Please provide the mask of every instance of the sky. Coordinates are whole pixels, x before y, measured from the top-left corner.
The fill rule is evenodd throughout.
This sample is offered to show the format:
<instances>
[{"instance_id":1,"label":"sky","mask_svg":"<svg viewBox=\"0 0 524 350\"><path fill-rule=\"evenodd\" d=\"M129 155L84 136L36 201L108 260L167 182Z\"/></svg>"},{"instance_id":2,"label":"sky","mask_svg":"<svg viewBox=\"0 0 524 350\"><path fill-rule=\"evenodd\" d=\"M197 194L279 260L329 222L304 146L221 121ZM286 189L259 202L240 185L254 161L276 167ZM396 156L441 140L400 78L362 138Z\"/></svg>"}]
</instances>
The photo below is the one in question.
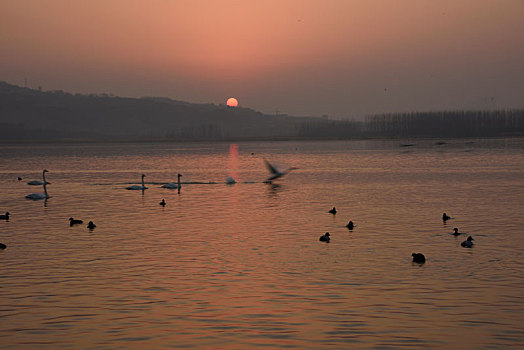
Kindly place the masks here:
<instances>
[{"instance_id":1,"label":"sky","mask_svg":"<svg viewBox=\"0 0 524 350\"><path fill-rule=\"evenodd\" d=\"M128 97L161 96L189 102L224 104L229 97L237 98L240 106L271 114L275 113L355 119L374 113L471 109L524 108L524 0L226 0L0 0L0 80L17 85L76 93L109 93Z\"/></svg>"}]
</instances>

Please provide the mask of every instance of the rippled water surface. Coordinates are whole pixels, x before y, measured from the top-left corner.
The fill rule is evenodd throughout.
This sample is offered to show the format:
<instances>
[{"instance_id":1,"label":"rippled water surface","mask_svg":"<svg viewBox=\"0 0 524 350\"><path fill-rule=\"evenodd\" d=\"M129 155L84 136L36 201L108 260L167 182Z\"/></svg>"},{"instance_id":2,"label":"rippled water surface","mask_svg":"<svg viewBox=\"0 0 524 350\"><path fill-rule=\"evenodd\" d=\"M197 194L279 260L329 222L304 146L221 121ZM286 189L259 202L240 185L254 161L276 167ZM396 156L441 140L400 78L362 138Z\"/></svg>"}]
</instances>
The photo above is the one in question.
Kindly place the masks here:
<instances>
[{"instance_id":1,"label":"rippled water surface","mask_svg":"<svg viewBox=\"0 0 524 350\"><path fill-rule=\"evenodd\" d=\"M10 211L10 221L0 220L0 241L8 246L0 254L0 344L2 349L237 348L295 348L299 349L342 348L516 348L524 346L524 139L451 141L439 146L432 141L417 141L414 147L399 147L399 141L223 143L209 144L120 144L0 145L0 212ZM39 178L46 167L50 200L33 201L23 198L30 193L43 189L25 183ZM273 184L262 183L268 177L263 158L285 167L299 167ZM475 237L472 250L459 246L467 236L450 236L454 226ZM181 191L162 189L161 184L176 181L177 172L183 175ZM140 183L140 174L146 174L147 191L127 191L124 187ZM424 265L411 263L412 252L423 252L428 259ZM69 227L68 217L83 219L84 225ZM318 242L319 236L330 231L331 243ZM455 218L444 224L441 219L443 211ZM225 177L233 176L239 183L226 186ZM85 225L90 219L98 226L91 232ZM350 219L357 225L351 232L345 226ZM335 216L327 213L334 205L338 211ZM163 197L168 202L164 208L158 204Z\"/></svg>"}]
</instances>

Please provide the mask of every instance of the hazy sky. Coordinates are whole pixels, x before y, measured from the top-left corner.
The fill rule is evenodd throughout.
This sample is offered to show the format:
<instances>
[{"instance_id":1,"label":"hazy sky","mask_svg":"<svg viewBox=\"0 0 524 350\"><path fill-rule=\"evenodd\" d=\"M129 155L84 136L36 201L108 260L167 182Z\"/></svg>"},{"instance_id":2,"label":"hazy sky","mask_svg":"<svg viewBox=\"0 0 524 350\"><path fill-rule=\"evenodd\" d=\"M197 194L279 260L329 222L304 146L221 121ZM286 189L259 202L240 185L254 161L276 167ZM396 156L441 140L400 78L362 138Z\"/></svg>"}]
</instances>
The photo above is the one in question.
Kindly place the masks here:
<instances>
[{"instance_id":1,"label":"hazy sky","mask_svg":"<svg viewBox=\"0 0 524 350\"><path fill-rule=\"evenodd\" d=\"M111 93L124 96L164 96L191 102L224 103L229 96L237 97L240 105L269 113L281 112L296 115L323 115L354 118L374 112L482 108L524 107L524 0L207 0L0 0L0 80L23 86L25 77L30 87L42 86L44 90L62 90L85 93Z\"/></svg>"}]
</instances>

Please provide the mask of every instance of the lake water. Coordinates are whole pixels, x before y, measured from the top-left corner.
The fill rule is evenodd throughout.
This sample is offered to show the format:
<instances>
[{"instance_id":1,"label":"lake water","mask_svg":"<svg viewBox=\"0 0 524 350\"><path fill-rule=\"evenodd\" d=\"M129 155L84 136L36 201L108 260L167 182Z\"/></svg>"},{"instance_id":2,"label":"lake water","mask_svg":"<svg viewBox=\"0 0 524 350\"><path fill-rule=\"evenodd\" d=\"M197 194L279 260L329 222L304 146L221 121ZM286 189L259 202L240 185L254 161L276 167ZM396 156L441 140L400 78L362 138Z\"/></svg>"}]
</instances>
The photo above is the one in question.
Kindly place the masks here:
<instances>
[{"instance_id":1,"label":"lake water","mask_svg":"<svg viewBox=\"0 0 524 350\"><path fill-rule=\"evenodd\" d=\"M0 213L10 211L10 221L0 220L0 241L8 246L0 254L0 348L5 349L56 349L197 348L220 349L278 348L312 349L375 348L385 349L424 348L524 348L524 139L498 139L494 140L451 140L440 146L433 141L414 141L415 147L399 147L399 141L218 143L210 144L80 144L0 145ZM262 159L298 168L273 184L262 183L269 174ZM23 198L31 192L41 192L40 186L28 186L25 182L39 178L46 167L50 200L33 201ZM452 237L453 226L472 235L476 245L470 250L459 245L467 236ZM162 183L176 181L177 172L183 175L181 191L159 188ZM140 174L146 174L147 191L126 191L128 184L140 184ZM423 266L412 262L411 253L423 252L428 260ZM69 227L68 217L83 219L84 225ZM324 232L331 232L330 244L318 241ZM233 176L239 183L226 186L226 176ZM98 226L92 232L85 227L90 219ZM351 232L345 226L350 219L357 225ZM442 223L443 211L455 219ZM338 211L335 216L327 213L334 205ZM164 207L158 204L163 197L168 204Z\"/></svg>"}]
</instances>

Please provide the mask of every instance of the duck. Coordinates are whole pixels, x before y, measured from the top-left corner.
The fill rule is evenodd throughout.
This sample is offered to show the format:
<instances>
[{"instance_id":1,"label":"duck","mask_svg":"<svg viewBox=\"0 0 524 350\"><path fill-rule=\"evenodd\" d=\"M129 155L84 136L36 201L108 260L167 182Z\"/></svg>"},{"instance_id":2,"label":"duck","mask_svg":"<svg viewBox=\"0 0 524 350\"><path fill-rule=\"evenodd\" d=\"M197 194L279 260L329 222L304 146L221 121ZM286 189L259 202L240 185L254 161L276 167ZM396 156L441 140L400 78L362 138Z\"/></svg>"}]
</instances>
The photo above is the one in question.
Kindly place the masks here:
<instances>
[{"instance_id":1,"label":"duck","mask_svg":"<svg viewBox=\"0 0 524 350\"><path fill-rule=\"evenodd\" d=\"M90 220L87 226L87 229L88 227L91 231L92 230L97 226L91 221Z\"/></svg>"},{"instance_id":2,"label":"duck","mask_svg":"<svg viewBox=\"0 0 524 350\"><path fill-rule=\"evenodd\" d=\"M413 261L413 262L417 263L422 264L426 262L426 258L425 258L424 254L420 253L412 253Z\"/></svg>"},{"instance_id":3,"label":"duck","mask_svg":"<svg viewBox=\"0 0 524 350\"><path fill-rule=\"evenodd\" d=\"M0 215L0 220L9 220L9 216L10 214L11 213L7 212L4 214Z\"/></svg>"},{"instance_id":4,"label":"duck","mask_svg":"<svg viewBox=\"0 0 524 350\"><path fill-rule=\"evenodd\" d=\"M467 248L473 248L471 247L475 244L471 241L475 240L471 237L473 236L469 236L466 240L461 243L461 246Z\"/></svg>"},{"instance_id":5,"label":"duck","mask_svg":"<svg viewBox=\"0 0 524 350\"><path fill-rule=\"evenodd\" d=\"M346 226L349 230L353 230L354 226L354 223L351 221L350 220Z\"/></svg>"},{"instance_id":6,"label":"duck","mask_svg":"<svg viewBox=\"0 0 524 350\"><path fill-rule=\"evenodd\" d=\"M22 181L23 180L22 177L18 177L18 179L17 177L18 181Z\"/></svg>"},{"instance_id":7,"label":"duck","mask_svg":"<svg viewBox=\"0 0 524 350\"><path fill-rule=\"evenodd\" d=\"M163 198L159 204L160 205L164 207L166 204L165 200Z\"/></svg>"},{"instance_id":8,"label":"duck","mask_svg":"<svg viewBox=\"0 0 524 350\"><path fill-rule=\"evenodd\" d=\"M330 242L330 234L331 233L327 232L319 238L319 242L320 241L328 243Z\"/></svg>"},{"instance_id":9,"label":"duck","mask_svg":"<svg viewBox=\"0 0 524 350\"><path fill-rule=\"evenodd\" d=\"M338 212L337 211L335 207L332 208L332 209L328 211L330 213L334 215Z\"/></svg>"},{"instance_id":10,"label":"duck","mask_svg":"<svg viewBox=\"0 0 524 350\"><path fill-rule=\"evenodd\" d=\"M445 213L443 213L442 218L442 219L444 222L452 218Z\"/></svg>"},{"instance_id":11,"label":"duck","mask_svg":"<svg viewBox=\"0 0 524 350\"><path fill-rule=\"evenodd\" d=\"M0 244L0 250L6 249L7 247L5 244L1 243Z\"/></svg>"},{"instance_id":12,"label":"duck","mask_svg":"<svg viewBox=\"0 0 524 350\"><path fill-rule=\"evenodd\" d=\"M78 220L71 217L69 219L70 223L70 227L71 226L79 224L82 224L83 222L82 220Z\"/></svg>"},{"instance_id":13,"label":"duck","mask_svg":"<svg viewBox=\"0 0 524 350\"><path fill-rule=\"evenodd\" d=\"M453 228L454 232L452 233L451 234L455 236L461 235L463 234L467 234L463 232L458 232L458 228L454 227L456 228Z\"/></svg>"}]
</instances>

